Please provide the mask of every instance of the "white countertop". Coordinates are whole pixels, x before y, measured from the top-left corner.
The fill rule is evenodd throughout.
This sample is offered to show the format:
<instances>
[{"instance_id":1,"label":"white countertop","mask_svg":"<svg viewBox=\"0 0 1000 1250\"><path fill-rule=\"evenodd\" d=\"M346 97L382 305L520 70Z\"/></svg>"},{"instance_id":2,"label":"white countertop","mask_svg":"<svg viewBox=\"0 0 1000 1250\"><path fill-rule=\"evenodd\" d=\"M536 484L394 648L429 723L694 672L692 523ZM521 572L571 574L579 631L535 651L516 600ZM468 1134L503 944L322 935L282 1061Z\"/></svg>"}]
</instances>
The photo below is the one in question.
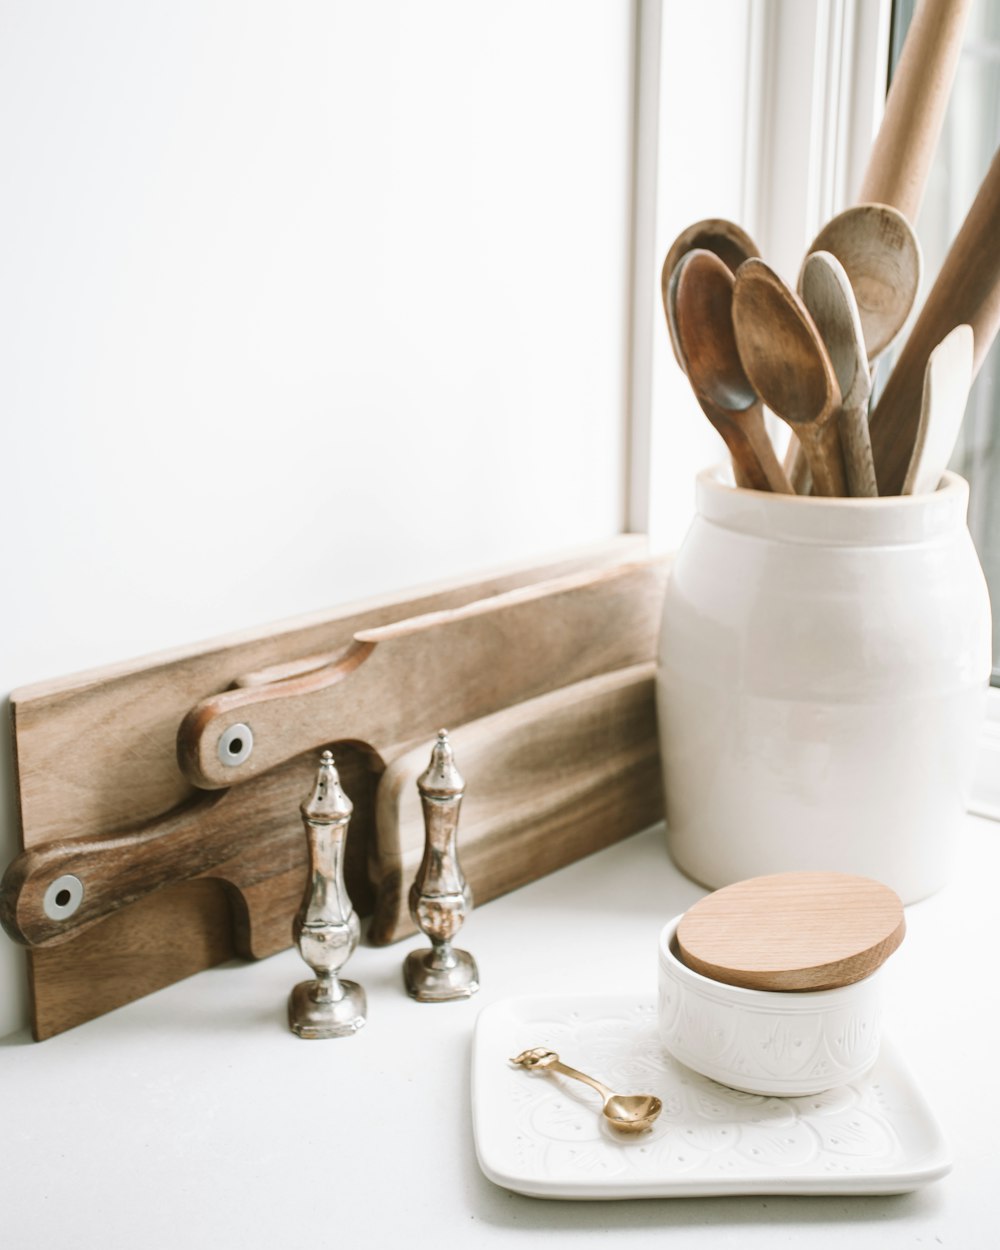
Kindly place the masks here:
<instances>
[{"instance_id":1,"label":"white countertop","mask_svg":"<svg viewBox=\"0 0 1000 1250\"><path fill-rule=\"evenodd\" d=\"M435 1005L412 1003L401 986L401 959L421 938L384 948L359 947L345 972L368 991L369 1025L353 1038L304 1042L289 1033L285 1014L288 991L310 973L293 949L256 964L231 964L211 970L39 1045L21 1033L0 1041L2 1244L12 1250L68 1244L79 1250L273 1249L284 1245L505 1245L534 1232L572 1247L614 1231L618 1244L715 1248L731 1232L743 1249L778 1246L876 1248L917 1245L993 1250L1000 1235L997 1129L1000 1107L995 1082L1000 1016L995 970L997 881L1000 877L1000 826L969 816L955 880L938 895L907 909L908 936L892 962L886 1027L950 1139L953 1173L911 1194L892 1197L729 1197L609 1202L550 1202L511 1194L486 1180L475 1161L468 1075L473 1025L482 1007L510 995L623 993L655 999L657 935L663 923L704 893L671 866L660 829L650 830L473 912L458 939L479 961L483 990L469 1002Z\"/></svg>"}]
</instances>

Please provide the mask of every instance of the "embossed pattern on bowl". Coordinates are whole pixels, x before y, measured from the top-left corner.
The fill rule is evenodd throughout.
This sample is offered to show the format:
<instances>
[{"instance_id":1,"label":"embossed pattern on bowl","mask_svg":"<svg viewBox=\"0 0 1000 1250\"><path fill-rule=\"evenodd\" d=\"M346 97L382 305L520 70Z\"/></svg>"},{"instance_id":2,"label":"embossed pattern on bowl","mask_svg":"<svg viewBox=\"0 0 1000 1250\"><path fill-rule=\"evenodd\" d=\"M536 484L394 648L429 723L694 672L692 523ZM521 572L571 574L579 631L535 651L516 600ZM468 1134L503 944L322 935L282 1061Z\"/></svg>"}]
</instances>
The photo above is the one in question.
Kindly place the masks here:
<instances>
[{"instance_id":1,"label":"embossed pattern on bowl","mask_svg":"<svg viewBox=\"0 0 1000 1250\"><path fill-rule=\"evenodd\" d=\"M738 1090L759 1094L795 1097L815 1094L855 1080L869 1070L878 1056L881 1027L882 968L863 980L837 989L812 992L774 992L746 989L711 980L684 965L678 956L675 936L680 915L664 926L659 943L659 1033L667 1053L702 1075Z\"/></svg>"}]
</instances>

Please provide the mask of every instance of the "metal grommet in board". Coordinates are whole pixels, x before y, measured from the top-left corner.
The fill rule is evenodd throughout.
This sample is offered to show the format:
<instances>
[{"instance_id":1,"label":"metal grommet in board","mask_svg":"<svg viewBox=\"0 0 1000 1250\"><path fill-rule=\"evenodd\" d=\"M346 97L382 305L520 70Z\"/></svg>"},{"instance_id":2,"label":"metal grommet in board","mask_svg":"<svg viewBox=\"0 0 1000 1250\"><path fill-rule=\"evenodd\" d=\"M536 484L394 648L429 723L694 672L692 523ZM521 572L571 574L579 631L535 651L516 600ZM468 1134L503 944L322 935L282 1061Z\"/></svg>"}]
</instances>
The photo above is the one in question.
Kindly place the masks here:
<instances>
[{"instance_id":1,"label":"metal grommet in board","mask_svg":"<svg viewBox=\"0 0 1000 1250\"><path fill-rule=\"evenodd\" d=\"M226 729L219 739L218 748L218 756L222 764L230 767L242 764L249 758L253 748L253 735L249 726L244 723L237 723Z\"/></svg>"},{"instance_id":2,"label":"metal grommet in board","mask_svg":"<svg viewBox=\"0 0 1000 1250\"><path fill-rule=\"evenodd\" d=\"M82 881L74 875L66 874L53 881L46 890L43 901L43 908L46 916L53 920L67 919L76 912L83 900L84 888Z\"/></svg>"}]
</instances>

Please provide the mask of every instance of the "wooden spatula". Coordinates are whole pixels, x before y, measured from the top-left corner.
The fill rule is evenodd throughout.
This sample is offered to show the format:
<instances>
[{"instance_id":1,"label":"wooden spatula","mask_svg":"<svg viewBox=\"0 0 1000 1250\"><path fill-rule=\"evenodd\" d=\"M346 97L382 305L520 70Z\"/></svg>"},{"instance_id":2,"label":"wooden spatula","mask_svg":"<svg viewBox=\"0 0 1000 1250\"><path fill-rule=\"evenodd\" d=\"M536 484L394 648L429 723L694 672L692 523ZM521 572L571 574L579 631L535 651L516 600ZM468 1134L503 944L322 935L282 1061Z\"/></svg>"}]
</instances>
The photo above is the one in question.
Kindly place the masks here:
<instances>
[{"instance_id":1,"label":"wooden spatula","mask_svg":"<svg viewBox=\"0 0 1000 1250\"><path fill-rule=\"evenodd\" d=\"M749 879L721 889L697 902L683 917L676 932L680 955L686 965L712 980L752 989L783 991L826 990L850 984L873 973L901 943L906 929L902 901L889 887L866 877L828 872L791 872Z\"/></svg>"},{"instance_id":2,"label":"wooden spatula","mask_svg":"<svg viewBox=\"0 0 1000 1250\"><path fill-rule=\"evenodd\" d=\"M967 324L955 327L931 353L926 367L920 418L915 444L901 494L923 494L936 490L950 459L959 435L971 385L973 357L973 332Z\"/></svg>"},{"instance_id":3,"label":"wooden spatula","mask_svg":"<svg viewBox=\"0 0 1000 1250\"><path fill-rule=\"evenodd\" d=\"M959 324L970 324L974 337L973 376L974 378L1000 326L1000 156L998 150L960 230L952 244L871 417L870 434L880 495L901 494L917 438L925 370L932 350Z\"/></svg>"}]
</instances>

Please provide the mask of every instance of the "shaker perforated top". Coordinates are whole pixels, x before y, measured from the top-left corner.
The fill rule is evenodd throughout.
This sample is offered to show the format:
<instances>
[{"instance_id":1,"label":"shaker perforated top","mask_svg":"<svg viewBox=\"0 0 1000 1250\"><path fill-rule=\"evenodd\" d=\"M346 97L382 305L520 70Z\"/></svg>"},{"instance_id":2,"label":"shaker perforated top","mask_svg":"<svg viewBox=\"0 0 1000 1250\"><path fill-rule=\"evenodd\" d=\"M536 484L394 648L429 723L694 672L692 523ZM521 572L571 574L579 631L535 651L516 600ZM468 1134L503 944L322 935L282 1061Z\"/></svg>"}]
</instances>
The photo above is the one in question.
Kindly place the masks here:
<instances>
[{"instance_id":1,"label":"shaker perforated top","mask_svg":"<svg viewBox=\"0 0 1000 1250\"><path fill-rule=\"evenodd\" d=\"M829 872L790 872L749 879L727 886L700 900L683 915L676 933L681 960L695 971L714 980L751 989L786 991L824 990L850 984L870 975L897 949L905 934L905 920L901 898L889 887L865 877Z\"/></svg>"}]
</instances>

